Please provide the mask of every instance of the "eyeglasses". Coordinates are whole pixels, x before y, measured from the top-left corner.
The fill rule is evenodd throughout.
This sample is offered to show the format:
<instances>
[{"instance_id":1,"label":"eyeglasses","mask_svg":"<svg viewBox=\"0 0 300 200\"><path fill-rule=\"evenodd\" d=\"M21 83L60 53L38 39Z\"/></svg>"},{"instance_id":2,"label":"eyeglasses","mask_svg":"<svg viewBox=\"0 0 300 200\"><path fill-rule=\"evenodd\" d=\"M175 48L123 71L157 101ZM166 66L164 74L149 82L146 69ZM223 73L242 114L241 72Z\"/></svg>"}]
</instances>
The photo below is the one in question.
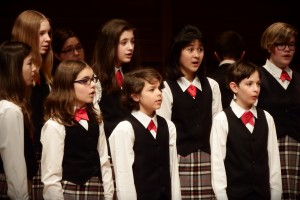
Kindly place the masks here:
<instances>
[{"instance_id":1,"label":"eyeglasses","mask_svg":"<svg viewBox=\"0 0 300 200\"><path fill-rule=\"evenodd\" d=\"M289 50L294 51L296 46L295 43L275 43L275 47L276 46L278 50L282 51L286 49L287 45L289 48Z\"/></svg>"},{"instance_id":2,"label":"eyeglasses","mask_svg":"<svg viewBox=\"0 0 300 200\"><path fill-rule=\"evenodd\" d=\"M92 81L95 83L97 83L99 79L98 78L98 77L94 75L92 78L86 78L79 80L75 80L74 83L77 83L88 86L89 85L90 85Z\"/></svg>"},{"instance_id":3,"label":"eyeglasses","mask_svg":"<svg viewBox=\"0 0 300 200\"><path fill-rule=\"evenodd\" d=\"M75 52L75 50L78 52L83 50L83 46L80 44L78 44L74 47L69 47L61 51L61 53L67 54L71 54Z\"/></svg>"}]
</instances>

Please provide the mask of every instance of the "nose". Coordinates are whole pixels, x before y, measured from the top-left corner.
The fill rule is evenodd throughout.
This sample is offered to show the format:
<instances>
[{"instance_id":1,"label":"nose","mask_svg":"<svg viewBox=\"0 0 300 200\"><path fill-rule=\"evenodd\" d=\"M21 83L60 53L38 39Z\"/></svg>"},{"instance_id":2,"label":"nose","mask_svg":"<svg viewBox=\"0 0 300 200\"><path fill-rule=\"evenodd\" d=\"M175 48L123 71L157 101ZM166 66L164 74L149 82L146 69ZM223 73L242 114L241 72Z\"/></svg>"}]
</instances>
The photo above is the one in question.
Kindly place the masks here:
<instances>
[{"instance_id":1,"label":"nose","mask_svg":"<svg viewBox=\"0 0 300 200\"><path fill-rule=\"evenodd\" d=\"M32 64L32 72L38 71L37 70L37 68L35 64Z\"/></svg>"},{"instance_id":2,"label":"nose","mask_svg":"<svg viewBox=\"0 0 300 200\"><path fill-rule=\"evenodd\" d=\"M79 55L79 49L78 51L75 47L73 51L73 52L75 55Z\"/></svg>"}]
</instances>

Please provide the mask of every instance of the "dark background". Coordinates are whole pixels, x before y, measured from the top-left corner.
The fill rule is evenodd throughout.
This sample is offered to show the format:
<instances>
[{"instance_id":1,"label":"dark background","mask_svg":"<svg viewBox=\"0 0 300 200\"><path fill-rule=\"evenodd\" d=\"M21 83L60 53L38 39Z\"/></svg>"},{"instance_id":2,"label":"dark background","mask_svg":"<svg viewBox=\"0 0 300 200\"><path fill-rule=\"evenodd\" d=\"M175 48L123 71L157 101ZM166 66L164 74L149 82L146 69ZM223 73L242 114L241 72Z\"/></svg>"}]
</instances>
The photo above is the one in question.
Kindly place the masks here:
<instances>
[{"instance_id":1,"label":"dark background","mask_svg":"<svg viewBox=\"0 0 300 200\"><path fill-rule=\"evenodd\" d=\"M51 25L53 29L62 26L69 27L75 31L80 38L85 48L87 60L90 61L98 31L104 22L113 18L122 18L129 21L136 26L138 30L137 41L140 46L142 62L146 65L150 65L160 69L165 57L171 38L173 31L178 27L185 24L192 24L197 26L204 35L206 39L205 50L206 62L208 70L212 70L218 64L213 55L213 42L216 35L222 31L229 30L234 30L240 33L244 37L246 44L246 54L245 59L249 60L260 66L264 64L266 58L264 53L260 47L260 37L264 30L272 23L279 21L285 22L295 26L300 31L300 10L296 5L297 0L262 0L258 1L254 0L224 0L220 1L208 0L183 0L179 1L165 0L114 0L102 1L96 0L92 1L88 0L51 0L30 1L12 0L1 0L0 5L0 42L10 39L10 35L13 23L18 14L27 9L34 9L43 13L51 20ZM297 50L291 68L300 71L300 57ZM299 40L297 46L299 49Z\"/></svg>"}]
</instances>

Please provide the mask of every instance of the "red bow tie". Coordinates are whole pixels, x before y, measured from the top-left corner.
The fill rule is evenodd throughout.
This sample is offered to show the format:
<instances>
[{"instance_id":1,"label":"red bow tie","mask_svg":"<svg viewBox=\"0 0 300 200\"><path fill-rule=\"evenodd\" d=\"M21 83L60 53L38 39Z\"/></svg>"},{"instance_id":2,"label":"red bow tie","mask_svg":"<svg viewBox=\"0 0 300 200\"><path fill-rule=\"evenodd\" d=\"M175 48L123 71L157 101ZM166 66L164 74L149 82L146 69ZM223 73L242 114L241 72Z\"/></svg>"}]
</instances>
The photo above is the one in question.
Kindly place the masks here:
<instances>
[{"instance_id":1,"label":"red bow tie","mask_svg":"<svg viewBox=\"0 0 300 200\"><path fill-rule=\"evenodd\" d=\"M83 119L84 120L89 120L89 118L87 114L87 112L85 108L78 108L80 109L76 109L74 116L74 119L79 122L79 121Z\"/></svg>"},{"instance_id":2,"label":"red bow tie","mask_svg":"<svg viewBox=\"0 0 300 200\"><path fill-rule=\"evenodd\" d=\"M156 133L157 129L157 128L154 122L152 121L154 120L151 120L147 128L149 131L154 130Z\"/></svg>"},{"instance_id":3,"label":"red bow tie","mask_svg":"<svg viewBox=\"0 0 300 200\"><path fill-rule=\"evenodd\" d=\"M252 125L253 127L254 125L254 117L252 112L250 111L245 112L242 116L241 119L245 125L248 123Z\"/></svg>"},{"instance_id":4,"label":"red bow tie","mask_svg":"<svg viewBox=\"0 0 300 200\"><path fill-rule=\"evenodd\" d=\"M195 97L197 92L197 89L192 83L188 88L187 90L189 94L193 97Z\"/></svg>"},{"instance_id":5,"label":"red bow tie","mask_svg":"<svg viewBox=\"0 0 300 200\"><path fill-rule=\"evenodd\" d=\"M283 70L280 77L281 80L284 81L286 80L291 81L291 78L288 73L284 70Z\"/></svg>"}]
</instances>

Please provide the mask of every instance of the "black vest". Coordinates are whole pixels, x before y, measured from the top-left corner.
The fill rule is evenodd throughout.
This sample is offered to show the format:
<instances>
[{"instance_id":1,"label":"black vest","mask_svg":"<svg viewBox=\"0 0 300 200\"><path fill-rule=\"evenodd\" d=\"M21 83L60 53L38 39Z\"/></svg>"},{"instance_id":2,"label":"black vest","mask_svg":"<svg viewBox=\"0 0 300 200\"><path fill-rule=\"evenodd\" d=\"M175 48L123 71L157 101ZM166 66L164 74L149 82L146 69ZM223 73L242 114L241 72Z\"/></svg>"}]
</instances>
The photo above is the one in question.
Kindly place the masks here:
<instances>
[{"instance_id":1,"label":"black vest","mask_svg":"<svg viewBox=\"0 0 300 200\"><path fill-rule=\"evenodd\" d=\"M66 132L64 152L63 163L62 162L63 172L63 180L67 180L77 184L81 185L85 183L93 176L98 176L101 180L100 157L97 148L99 136L99 125L95 123L88 121L89 129L87 130L79 124L74 126L65 126Z\"/></svg>"},{"instance_id":2,"label":"black vest","mask_svg":"<svg viewBox=\"0 0 300 200\"><path fill-rule=\"evenodd\" d=\"M120 102L121 90L108 94L107 92L103 91L102 90L102 95L101 99L99 103L99 106L101 110L101 113L103 117L105 134L107 139L108 139L112 132L119 122L123 121L127 115L130 115L130 111L123 107Z\"/></svg>"},{"instance_id":3,"label":"black vest","mask_svg":"<svg viewBox=\"0 0 300 200\"><path fill-rule=\"evenodd\" d=\"M277 135L278 138L285 137L283 136L288 135L296 140L300 143L300 75L295 71L293 71L293 76L291 81L286 91L278 82L265 68L261 67L262 76L261 85L261 91L258 99L258 103L257 107L259 107L269 112L273 117L275 122Z\"/></svg>"},{"instance_id":4,"label":"black vest","mask_svg":"<svg viewBox=\"0 0 300 200\"><path fill-rule=\"evenodd\" d=\"M209 141L212 122L212 91L209 83L206 77L200 78L202 88L202 92L197 88L197 94L194 100L187 91L182 92L182 90L176 81L167 81L173 95L173 99L172 114L171 119L174 123L176 127L177 135L177 148L178 152L181 156L185 156L200 149L210 154L210 146Z\"/></svg>"},{"instance_id":5,"label":"black vest","mask_svg":"<svg viewBox=\"0 0 300 200\"><path fill-rule=\"evenodd\" d=\"M157 135L155 140L151 133L134 117L131 115L126 118L132 125L134 130L135 138L133 149L135 153L135 158L134 163L132 169L133 169L134 179L137 195L137 200L158 200L162 195L167 197L167 199L171 200L171 179L170 170L169 147L169 133L168 126L165 120L161 117L157 115L158 124Z\"/></svg>"},{"instance_id":6,"label":"black vest","mask_svg":"<svg viewBox=\"0 0 300 200\"><path fill-rule=\"evenodd\" d=\"M230 107L223 109L227 117L229 130L228 132L226 148L226 155L224 163L225 165L227 180L227 194L229 198L240 199L255 191L260 194L266 199L270 199L270 193L268 155L267 145L268 143L268 127L266 118L263 110L257 108L258 117L255 121L255 125L252 134L250 132L240 119L235 115Z\"/></svg>"}]
</instances>

